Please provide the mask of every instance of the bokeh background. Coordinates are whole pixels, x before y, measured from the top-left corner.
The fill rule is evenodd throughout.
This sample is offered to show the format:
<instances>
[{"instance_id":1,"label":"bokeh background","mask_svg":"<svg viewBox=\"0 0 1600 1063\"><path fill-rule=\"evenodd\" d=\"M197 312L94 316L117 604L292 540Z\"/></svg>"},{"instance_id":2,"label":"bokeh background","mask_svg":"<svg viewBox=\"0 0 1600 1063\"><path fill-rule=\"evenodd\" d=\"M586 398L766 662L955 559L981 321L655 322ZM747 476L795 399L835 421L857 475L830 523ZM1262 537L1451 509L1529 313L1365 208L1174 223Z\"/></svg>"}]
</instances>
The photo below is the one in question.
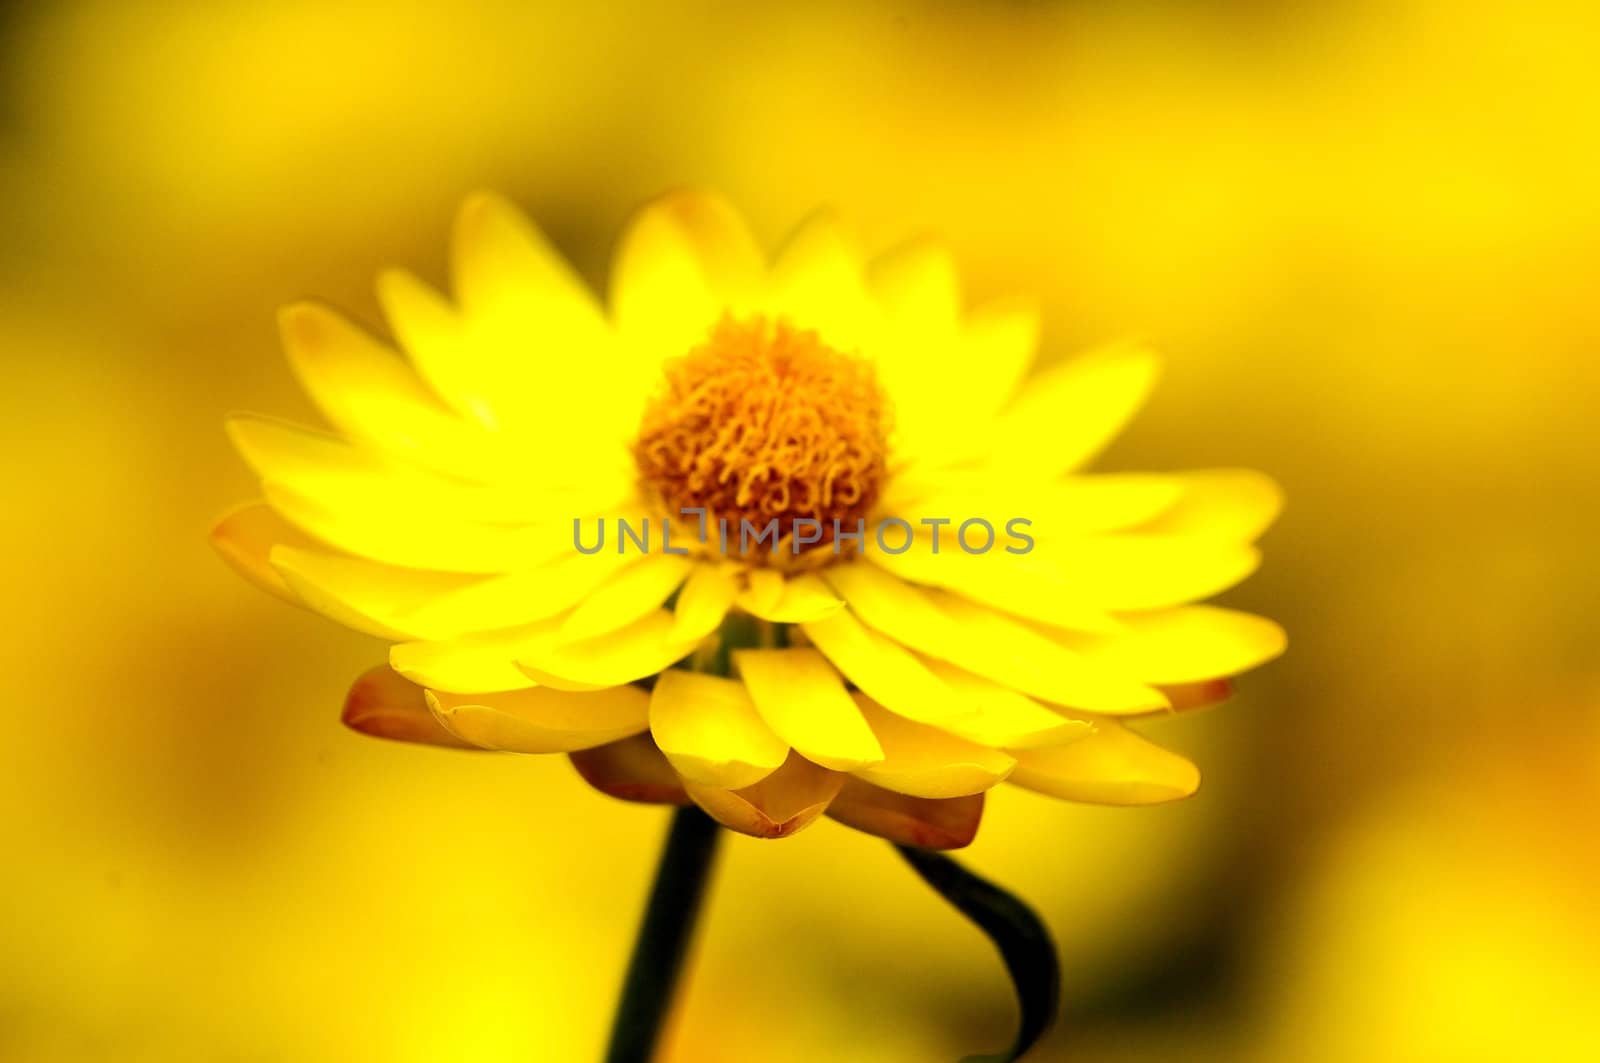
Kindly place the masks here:
<instances>
[{"instance_id":1,"label":"bokeh background","mask_svg":"<svg viewBox=\"0 0 1600 1063\"><path fill-rule=\"evenodd\" d=\"M720 5L137 3L7 4L0 18L0 293L4 738L0 764L0 1058L8 1060L564 1061L596 1059L666 816L588 792L563 759L477 758L362 739L336 721L345 686L382 647L262 596L228 573L203 542L211 519L253 489L219 427L234 408L311 418L275 346L274 307L314 293L375 324L374 271L401 262L440 282L450 215L465 192L491 186L519 200L596 282L629 210L665 188L690 182L724 189L772 242L815 203L840 205L878 245L930 228L956 246L974 298L1025 289L1045 302L1047 358L1127 332L1152 336L1170 360L1154 402L1103 464L1114 469L1253 465L1277 476L1291 499L1260 574L1227 600L1285 622L1292 648L1222 709L1166 721L1157 734L1200 761L1208 781L1194 800L1153 810L1073 807L1004 788L967 860L1038 904L1066 958L1065 1018L1038 1060L1577 1061L1600 1055L1600 657L1595 651L1600 505L1600 14L1587 2L1431 0ZM1014 1017L1007 980L986 941L917 883L886 845L826 822L783 844L731 838L667 1055L683 1063L942 1060L1005 1043Z\"/></svg>"}]
</instances>

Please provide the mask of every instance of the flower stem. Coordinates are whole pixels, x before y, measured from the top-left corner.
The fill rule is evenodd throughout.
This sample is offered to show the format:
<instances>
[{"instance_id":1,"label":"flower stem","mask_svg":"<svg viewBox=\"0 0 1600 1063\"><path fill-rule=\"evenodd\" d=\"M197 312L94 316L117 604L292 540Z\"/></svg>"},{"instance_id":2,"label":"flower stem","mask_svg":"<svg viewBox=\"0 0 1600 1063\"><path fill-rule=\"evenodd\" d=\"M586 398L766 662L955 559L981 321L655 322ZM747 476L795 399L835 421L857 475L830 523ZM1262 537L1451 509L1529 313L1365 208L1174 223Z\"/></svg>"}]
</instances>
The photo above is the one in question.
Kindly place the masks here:
<instances>
[{"instance_id":1,"label":"flower stem","mask_svg":"<svg viewBox=\"0 0 1600 1063\"><path fill-rule=\"evenodd\" d=\"M606 1055L606 1063L648 1063L653 1058L680 974L701 906L720 837L718 825L694 805L677 809L656 872L655 880L629 964Z\"/></svg>"}]
</instances>

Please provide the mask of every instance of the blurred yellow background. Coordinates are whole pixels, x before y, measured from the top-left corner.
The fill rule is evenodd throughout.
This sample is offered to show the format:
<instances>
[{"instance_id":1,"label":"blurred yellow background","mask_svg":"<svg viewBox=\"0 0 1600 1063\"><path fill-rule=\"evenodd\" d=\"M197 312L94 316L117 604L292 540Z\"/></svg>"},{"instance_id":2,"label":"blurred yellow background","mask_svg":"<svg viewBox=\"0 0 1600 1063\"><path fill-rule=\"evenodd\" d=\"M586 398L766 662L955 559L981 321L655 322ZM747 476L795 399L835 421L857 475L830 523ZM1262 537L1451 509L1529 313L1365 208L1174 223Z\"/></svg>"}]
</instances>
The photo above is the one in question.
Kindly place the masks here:
<instances>
[{"instance_id":1,"label":"blurred yellow background","mask_svg":"<svg viewBox=\"0 0 1600 1063\"><path fill-rule=\"evenodd\" d=\"M1430 0L732 5L130 3L64 1L0 15L0 322L6 685L0 1058L8 1060L589 1060L597 1057L667 814L599 798L559 759L477 758L368 740L338 725L343 690L383 647L266 598L226 571L203 542L212 517L254 489L220 430L234 408L313 418L275 348L274 307L315 293L376 324L371 276L393 262L442 280L447 223L462 195L489 186L516 198L595 281L629 210L670 185L711 184L739 203L770 242L816 203L838 204L879 244L930 227L955 245L974 296L1029 290L1045 302L1047 358L1126 332L1151 336L1169 359L1162 387L1105 467L1257 466L1281 480L1290 500L1259 575L1228 600L1286 624L1292 649L1223 709L1168 721L1156 733L1204 767L1201 795L1171 808L1097 810L1001 789L966 861L1038 904L1067 964L1064 1020L1037 1060L1563 1061L1600 1059L1600 656L1594 651L1600 512L1600 15L1591 4ZM1005 1043L1012 1019L1009 984L986 941L916 881L887 845L826 822L783 844L730 837L667 1056L673 1061L942 1060Z\"/></svg>"}]
</instances>

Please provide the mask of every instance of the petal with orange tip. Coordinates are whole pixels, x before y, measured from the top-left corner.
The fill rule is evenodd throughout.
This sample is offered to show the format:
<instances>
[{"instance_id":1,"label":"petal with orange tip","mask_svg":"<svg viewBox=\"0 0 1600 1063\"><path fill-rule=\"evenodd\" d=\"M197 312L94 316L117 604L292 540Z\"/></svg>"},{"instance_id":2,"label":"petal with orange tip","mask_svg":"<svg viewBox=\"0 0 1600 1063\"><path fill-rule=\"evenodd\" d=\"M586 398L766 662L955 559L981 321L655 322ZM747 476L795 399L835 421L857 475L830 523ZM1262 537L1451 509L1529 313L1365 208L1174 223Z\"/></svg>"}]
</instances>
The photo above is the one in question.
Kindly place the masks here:
<instances>
[{"instance_id":1,"label":"petal with orange tip","mask_svg":"<svg viewBox=\"0 0 1600 1063\"><path fill-rule=\"evenodd\" d=\"M268 560L274 545L285 544L301 548L315 546L314 541L285 520L265 502L257 501L238 506L219 519L210 533L210 543L226 563L253 585L295 605L303 603Z\"/></svg>"},{"instance_id":2,"label":"petal with orange tip","mask_svg":"<svg viewBox=\"0 0 1600 1063\"><path fill-rule=\"evenodd\" d=\"M351 687L346 697L341 716L342 722L351 729L366 735L393 740L461 749L480 749L445 729L429 710L424 690L404 679L387 666L378 666L364 673Z\"/></svg>"},{"instance_id":3,"label":"petal with orange tip","mask_svg":"<svg viewBox=\"0 0 1600 1063\"><path fill-rule=\"evenodd\" d=\"M690 800L679 778L646 732L616 742L572 752L569 757L581 777L594 788L612 797L631 802L686 805Z\"/></svg>"},{"instance_id":4,"label":"petal with orange tip","mask_svg":"<svg viewBox=\"0 0 1600 1063\"><path fill-rule=\"evenodd\" d=\"M971 843L979 827L985 800L983 793L947 799L929 799L910 796L878 787L856 778L849 778L826 812L832 818L852 828L904 845L928 849L945 850L962 848Z\"/></svg>"},{"instance_id":5,"label":"petal with orange tip","mask_svg":"<svg viewBox=\"0 0 1600 1063\"><path fill-rule=\"evenodd\" d=\"M842 786L845 776L814 764L792 751L783 766L754 785L738 790L726 790L685 781L684 788L695 803L729 829L758 838L779 838L791 835L811 824L825 811Z\"/></svg>"},{"instance_id":6,"label":"petal with orange tip","mask_svg":"<svg viewBox=\"0 0 1600 1063\"><path fill-rule=\"evenodd\" d=\"M1158 687L1171 703L1171 711L1185 711L1213 706L1227 701L1234 693L1233 683L1228 679L1213 679L1203 681L1162 686Z\"/></svg>"}]
</instances>

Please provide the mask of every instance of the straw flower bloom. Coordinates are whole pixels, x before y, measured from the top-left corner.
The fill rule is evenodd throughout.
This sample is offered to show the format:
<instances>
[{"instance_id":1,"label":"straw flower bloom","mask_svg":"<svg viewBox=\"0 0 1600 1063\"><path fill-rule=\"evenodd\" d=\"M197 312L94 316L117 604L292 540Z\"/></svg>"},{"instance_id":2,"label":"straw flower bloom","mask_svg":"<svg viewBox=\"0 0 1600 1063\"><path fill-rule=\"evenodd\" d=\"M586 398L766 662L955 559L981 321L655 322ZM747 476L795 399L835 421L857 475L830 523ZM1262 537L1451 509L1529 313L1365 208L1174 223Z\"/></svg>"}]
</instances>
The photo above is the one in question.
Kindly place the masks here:
<instances>
[{"instance_id":1,"label":"straw flower bloom","mask_svg":"<svg viewBox=\"0 0 1600 1063\"><path fill-rule=\"evenodd\" d=\"M763 837L791 835L823 814L907 845L952 849L972 840L986 791L1005 781L1073 801L1139 804L1185 797L1199 785L1196 767L1138 734L1129 721L1223 700L1231 677L1282 652L1283 632L1266 619L1195 603L1244 579L1259 563L1253 543L1280 507L1274 484L1248 471L1089 475L1081 470L1133 415L1157 374L1152 354L1124 343L1033 372L1038 316L1023 300L964 307L948 252L922 241L869 260L833 215L812 216L768 259L732 208L705 193L676 193L641 210L621 241L604 305L513 206L484 194L462 207L452 243L453 302L405 272L384 273L378 286L393 345L317 304L288 307L280 322L289 360L333 432L247 415L229 420L230 437L261 480L263 497L224 516L212 536L225 559L263 589L390 643L388 662L359 678L346 699L345 722L369 734L460 748L567 754L594 787L629 800L698 804L728 828Z\"/></svg>"}]
</instances>

